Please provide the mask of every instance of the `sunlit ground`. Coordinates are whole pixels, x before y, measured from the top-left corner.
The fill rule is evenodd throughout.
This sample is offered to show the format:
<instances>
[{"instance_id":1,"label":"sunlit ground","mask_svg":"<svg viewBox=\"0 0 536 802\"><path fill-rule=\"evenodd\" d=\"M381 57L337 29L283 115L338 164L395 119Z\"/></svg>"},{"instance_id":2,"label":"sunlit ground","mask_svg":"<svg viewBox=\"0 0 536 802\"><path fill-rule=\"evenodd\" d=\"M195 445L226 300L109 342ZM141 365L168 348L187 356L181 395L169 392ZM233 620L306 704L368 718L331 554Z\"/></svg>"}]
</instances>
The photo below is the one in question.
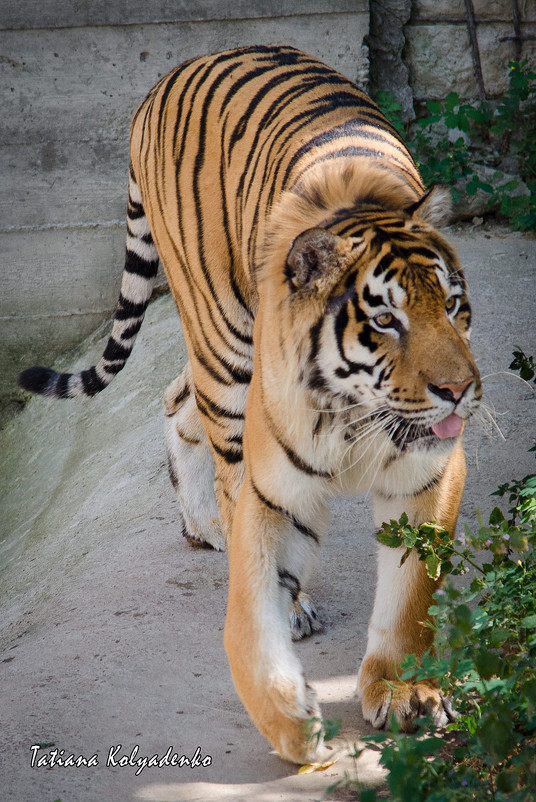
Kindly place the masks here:
<instances>
[{"instance_id":1,"label":"sunlit ground","mask_svg":"<svg viewBox=\"0 0 536 802\"><path fill-rule=\"evenodd\" d=\"M298 775L298 767L293 775L269 782L241 784L200 782L192 783L149 783L137 791L136 798L148 802L210 802L214 800L232 800L236 802L303 802L309 802L313 799L320 799L329 787L347 775L364 783L377 785L381 775L378 770L379 753L371 749L365 749L356 761L349 756L355 745L364 746L357 741L357 733L344 731L329 743L332 765L321 771ZM354 699L358 675L352 674L311 681L311 685L315 688L319 702L324 705L360 704Z\"/></svg>"}]
</instances>

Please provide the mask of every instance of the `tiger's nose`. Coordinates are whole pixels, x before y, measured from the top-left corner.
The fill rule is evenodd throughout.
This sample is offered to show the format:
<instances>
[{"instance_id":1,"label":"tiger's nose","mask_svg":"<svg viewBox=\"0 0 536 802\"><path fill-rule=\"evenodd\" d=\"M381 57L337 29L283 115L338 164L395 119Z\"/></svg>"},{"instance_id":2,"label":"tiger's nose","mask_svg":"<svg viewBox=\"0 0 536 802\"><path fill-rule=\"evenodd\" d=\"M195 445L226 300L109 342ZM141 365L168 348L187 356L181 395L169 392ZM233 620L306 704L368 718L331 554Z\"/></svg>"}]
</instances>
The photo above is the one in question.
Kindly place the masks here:
<instances>
[{"instance_id":1,"label":"tiger's nose","mask_svg":"<svg viewBox=\"0 0 536 802\"><path fill-rule=\"evenodd\" d=\"M450 382L446 382L439 385L428 383L428 389L443 400L454 402L458 402L467 388L473 383L474 379L472 376L459 383Z\"/></svg>"}]
</instances>

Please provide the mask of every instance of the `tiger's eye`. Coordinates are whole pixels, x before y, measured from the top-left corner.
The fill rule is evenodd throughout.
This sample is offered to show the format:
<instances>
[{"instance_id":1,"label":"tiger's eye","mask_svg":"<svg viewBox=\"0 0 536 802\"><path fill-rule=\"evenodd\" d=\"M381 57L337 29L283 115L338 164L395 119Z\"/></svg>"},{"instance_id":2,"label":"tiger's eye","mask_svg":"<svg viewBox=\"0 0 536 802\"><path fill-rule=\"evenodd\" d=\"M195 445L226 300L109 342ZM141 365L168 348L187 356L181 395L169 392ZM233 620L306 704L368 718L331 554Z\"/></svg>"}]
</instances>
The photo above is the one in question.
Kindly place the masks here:
<instances>
[{"instance_id":1,"label":"tiger's eye","mask_svg":"<svg viewBox=\"0 0 536 802\"><path fill-rule=\"evenodd\" d=\"M384 312L374 317L374 322L380 327L386 328L392 325L393 321L393 315L389 312Z\"/></svg>"},{"instance_id":2,"label":"tiger's eye","mask_svg":"<svg viewBox=\"0 0 536 802\"><path fill-rule=\"evenodd\" d=\"M455 307L457 302L457 298L454 296L449 297L445 302L445 308L447 312L448 312L452 311Z\"/></svg>"}]
</instances>

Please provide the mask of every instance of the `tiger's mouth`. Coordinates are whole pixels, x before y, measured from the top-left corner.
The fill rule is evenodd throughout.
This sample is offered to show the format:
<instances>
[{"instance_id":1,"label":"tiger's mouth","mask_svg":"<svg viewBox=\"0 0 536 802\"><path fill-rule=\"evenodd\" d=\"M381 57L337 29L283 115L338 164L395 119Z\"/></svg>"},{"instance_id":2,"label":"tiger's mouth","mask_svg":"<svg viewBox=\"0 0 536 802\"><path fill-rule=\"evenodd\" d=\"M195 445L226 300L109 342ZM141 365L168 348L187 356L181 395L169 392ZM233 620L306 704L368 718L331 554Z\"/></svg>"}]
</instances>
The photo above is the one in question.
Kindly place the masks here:
<instances>
[{"instance_id":1,"label":"tiger's mouth","mask_svg":"<svg viewBox=\"0 0 536 802\"><path fill-rule=\"evenodd\" d=\"M398 417L398 425L386 427L393 442L400 451L404 451L414 444L425 447L437 447L443 442L447 445L451 445L455 438L463 431L464 419L452 412L451 414L431 426L427 426Z\"/></svg>"}]
</instances>

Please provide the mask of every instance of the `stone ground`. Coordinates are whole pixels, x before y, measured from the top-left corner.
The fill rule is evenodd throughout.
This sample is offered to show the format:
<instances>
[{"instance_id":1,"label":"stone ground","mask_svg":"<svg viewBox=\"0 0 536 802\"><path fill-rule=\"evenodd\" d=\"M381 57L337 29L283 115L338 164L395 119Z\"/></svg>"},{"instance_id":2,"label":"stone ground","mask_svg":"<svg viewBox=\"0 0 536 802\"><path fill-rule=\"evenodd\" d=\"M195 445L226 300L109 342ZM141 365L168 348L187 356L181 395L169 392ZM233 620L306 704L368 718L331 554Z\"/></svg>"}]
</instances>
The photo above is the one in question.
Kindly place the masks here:
<instances>
[{"instance_id":1,"label":"stone ground","mask_svg":"<svg viewBox=\"0 0 536 802\"><path fill-rule=\"evenodd\" d=\"M3 473L1 480L2 509L0 643L2 797L11 802L135 802L204 802L209 800L310 801L321 799L327 787L353 767L351 759L342 757L325 772L297 776L296 768L280 760L253 726L234 692L222 643L227 581L226 555L192 549L180 535L180 522L164 459L161 392L182 366L185 356L175 307L167 294L152 304L127 368L103 395L88 401L52 402L37 397L0 432ZM495 504L489 495L499 483L529 473L535 461L527 451L536 428L536 398L527 386L506 373L515 345L535 354L536 240L502 229L465 228L447 232L459 249L471 286L474 311L473 347L484 379L486 405L492 409L505 439L474 421L466 432L469 477L462 507L462 522L475 523L477 507L485 513ZM368 732L353 696L373 596L375 548L368 500L361 498L334 503L332 528L326 539L311 587L327 630L296 647L321 700L325 717L343 719L337 750ZM192 756L197 747L212 758L210 766L147 768L137 775L134 766L106 766L110 748L117 759L129 755L137 744L138 756L164 755L170 746L180 755ZM97 754L98 765L85 768L31 766L32 744L46 744L39 757L55 748L88 758ZM63 369L79 369L93 363L102 351L105 328L60 361ZM368 782L382 782L377 752L367 751L356 765L359 778Z\"/></svg>"}]
</instances>

